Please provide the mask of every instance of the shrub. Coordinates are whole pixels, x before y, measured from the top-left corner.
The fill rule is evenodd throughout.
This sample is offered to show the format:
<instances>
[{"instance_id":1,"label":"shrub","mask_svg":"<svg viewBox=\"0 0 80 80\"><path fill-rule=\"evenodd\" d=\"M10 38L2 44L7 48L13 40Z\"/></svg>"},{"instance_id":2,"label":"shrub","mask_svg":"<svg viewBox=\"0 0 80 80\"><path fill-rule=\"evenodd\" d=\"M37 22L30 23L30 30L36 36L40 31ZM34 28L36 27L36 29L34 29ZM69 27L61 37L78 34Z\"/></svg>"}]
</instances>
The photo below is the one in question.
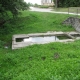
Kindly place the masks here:
<instances>
[{"instance_id":1,"label":"shrub","mask_svg":"<svg viewBox=\"0 0 80 80\"><path fill-rule=\"evenodd\" d=\"M0 40L0 48L3 48L5 43L5 42Z\"/></svg>"}]
</instances>

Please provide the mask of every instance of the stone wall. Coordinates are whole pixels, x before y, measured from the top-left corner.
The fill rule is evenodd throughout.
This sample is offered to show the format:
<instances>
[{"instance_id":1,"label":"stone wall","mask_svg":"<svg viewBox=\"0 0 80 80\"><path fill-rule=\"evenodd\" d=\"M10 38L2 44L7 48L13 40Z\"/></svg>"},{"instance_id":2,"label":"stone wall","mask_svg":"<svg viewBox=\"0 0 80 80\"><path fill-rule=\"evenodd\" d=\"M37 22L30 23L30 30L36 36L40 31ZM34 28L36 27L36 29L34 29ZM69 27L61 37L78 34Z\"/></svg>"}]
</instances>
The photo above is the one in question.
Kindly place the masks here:
<instances>
[{"instance_id":1,"label":"stone wall","mask_svg":"<svg viewBox=\"0 0 80 80\"><path fill-rule=\"evenodd\" d=\"M63 20L63 24L70 25L74 27L76 31L80 32L80 18L70 17L64 21Z\"/></svg>"}]
</instances>

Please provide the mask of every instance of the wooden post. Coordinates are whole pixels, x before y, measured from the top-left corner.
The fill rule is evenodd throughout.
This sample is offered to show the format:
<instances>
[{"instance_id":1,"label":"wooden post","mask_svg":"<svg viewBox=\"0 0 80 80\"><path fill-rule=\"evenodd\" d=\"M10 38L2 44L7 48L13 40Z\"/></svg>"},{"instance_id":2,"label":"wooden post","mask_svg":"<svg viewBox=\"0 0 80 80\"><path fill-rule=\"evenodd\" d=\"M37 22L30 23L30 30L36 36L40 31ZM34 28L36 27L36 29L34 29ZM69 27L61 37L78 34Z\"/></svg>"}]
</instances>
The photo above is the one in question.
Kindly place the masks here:
<instances>
[{"instance_id":1,"label":"wooden post","mask_svg":"<svg viewBox=\"0 0 80 80\"><path fill-rule=\"evenodd\" d=\"M77 18L78 16L78 8L77 10Z\"/></svg>"},{"instance_id":2,"label":"wooden post","mask_svg":"<svg viewBox=\"0 0 80 80\"><path fill-rule=\"evenodd\" d=\"M58 3L57 5L57 0L55 0L55 9L57 9Z\"/></svg>"},{"instance_id":3,"label":"wooden post","mask_svg":"<svg viewBox=\"0 0 80 80\"><path fill-rule=\"evenodd\" d=\"M68 8L68 16L69 14L69 6Z\"/></svg>"}]
</instances>

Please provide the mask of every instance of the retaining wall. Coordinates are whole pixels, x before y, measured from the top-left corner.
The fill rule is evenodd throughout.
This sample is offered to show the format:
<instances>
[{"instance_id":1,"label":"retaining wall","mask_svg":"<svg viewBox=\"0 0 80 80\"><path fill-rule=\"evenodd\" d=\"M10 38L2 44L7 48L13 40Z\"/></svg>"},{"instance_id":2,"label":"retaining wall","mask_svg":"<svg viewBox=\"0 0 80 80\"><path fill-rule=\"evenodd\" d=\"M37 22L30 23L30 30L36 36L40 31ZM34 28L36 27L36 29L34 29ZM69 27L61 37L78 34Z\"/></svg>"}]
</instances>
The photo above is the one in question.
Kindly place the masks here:
<instances>
[{"instance_id":1,"label":"retaining wall","mask_svg":"<svg viewBox=\"0 0 80 80\"><path fill-rule=\"evenodd\" d=\"M80 18L70 17L64 21L63 20L63 24L70 25L72 25L75 29L76 31L80 32Z\"/></svg>"}]
</instances>

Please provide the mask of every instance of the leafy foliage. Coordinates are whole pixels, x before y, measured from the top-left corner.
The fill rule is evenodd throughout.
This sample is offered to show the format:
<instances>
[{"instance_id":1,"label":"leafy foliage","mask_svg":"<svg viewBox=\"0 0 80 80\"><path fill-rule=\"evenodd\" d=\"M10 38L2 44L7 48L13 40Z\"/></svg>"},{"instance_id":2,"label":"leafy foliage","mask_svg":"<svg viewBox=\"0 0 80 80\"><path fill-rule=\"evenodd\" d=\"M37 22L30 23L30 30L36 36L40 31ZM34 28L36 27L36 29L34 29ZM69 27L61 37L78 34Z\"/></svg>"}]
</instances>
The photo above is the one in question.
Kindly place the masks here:
<instances>
[{"instance_id":1,"label":"leafy foliage","mask_svg":"<svg viewBox=\"0 0 80 80\"><path fill-rule=\"evenodd\" d=\"M0 27L3 27L3 24L7 22L9 20L11 19L9 18L13 18L8 14L11 13L14 19L15 18L19 15L17 14L21 14L20 11L21 10L25 10L29 8L29 4L28 6L26 2L23 1L25 0L0 0Z\"/></svg>"},{"instance_id":2,"label":"leafy foliage","mask_svg":"<svg viewBox=\"0 0 80 80\"><path fill-rule=\"evenodd\" d=\"M57 6L60 7L80 7L80 0L57 0ZM56 0L53 1L56 2Z\"/></svg>"},{"instance_id":3,"label":"leafy foliage","mask_svg":"<svg viewBox=\"0 0 80 80\"><path fill-rule=\"evenodd\" d=\"M0 0L1 12L2 14L2 12L7 10L8 11L12 11L10 12L14 15L17 15L19 10L22 10L20 9L24 10L28 8L26 1L25 3L24 0L5 0L7 1L3 0Z\"/></svg>"}]
</instances>

